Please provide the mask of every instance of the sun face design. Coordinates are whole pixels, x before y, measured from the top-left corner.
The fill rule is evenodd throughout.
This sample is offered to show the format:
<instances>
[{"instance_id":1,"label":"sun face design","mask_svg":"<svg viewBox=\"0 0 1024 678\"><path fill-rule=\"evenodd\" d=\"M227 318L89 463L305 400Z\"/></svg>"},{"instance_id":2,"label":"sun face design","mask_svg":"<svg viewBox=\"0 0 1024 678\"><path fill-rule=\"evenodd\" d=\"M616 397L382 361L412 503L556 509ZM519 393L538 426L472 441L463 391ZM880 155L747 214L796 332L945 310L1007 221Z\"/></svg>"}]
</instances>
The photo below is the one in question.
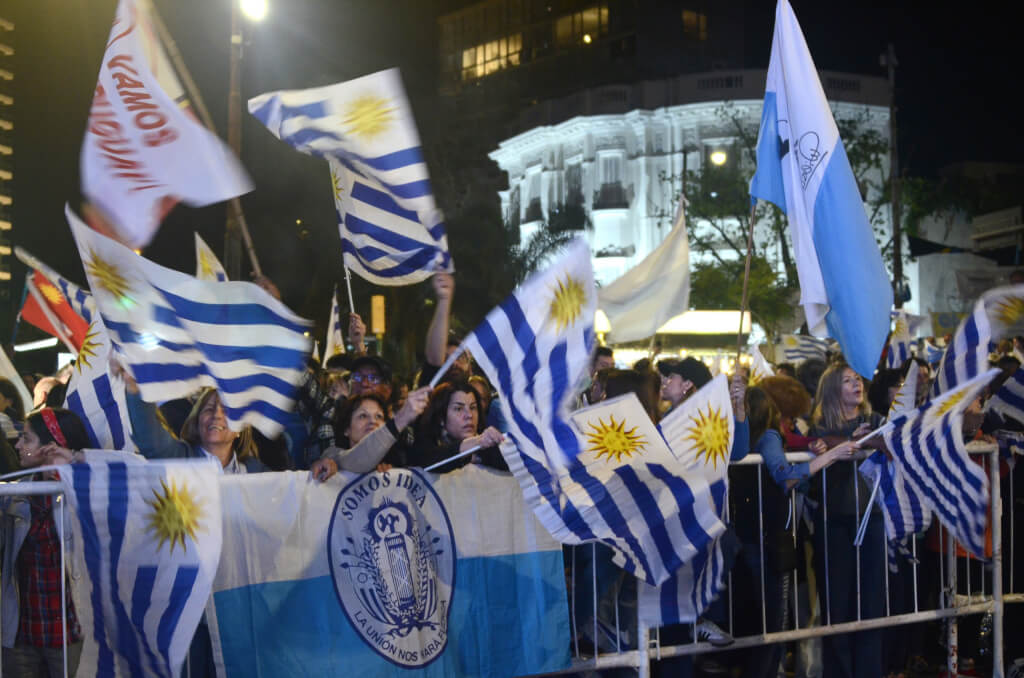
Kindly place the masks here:
<instances>
[{"instance_id":1,"label":"sun face design","mask_svg":"<svg viewBox=\"0 0 1024 678\"><path fill-rule=\"evenodd\" d=\"M795 337L791 335L787 335L784 340L785 346L792 348L798 346L798 341Z\"/></svg>"},{"instance_id":2,"label":"sun face design","mask_svg":"<svg viewBox=\"0 0 1024 678\"><path fill-rule=\"evenodd\" d=\"M586 434L589 446L587 451L594 453L597 459L604 457L610 462L614 459L615 464L621 463L623 457L630 460L633 455L643 453L647 441L643 435L636 433L637 427L626 429L625 419L616 423L615 416L611 414L608 425L600 418L597 425L592 422L587 422L590 429Z\"/></svg>"},{"instance_id":3,"label":"sun face design","mask_svg":"<svg viewBox=\"0 0 1024 678\"><path fill-rule=\"evenodd\" d=\"M1019 323L1024 317L1024 298L1013 296L1008 296L999 300L995 306L995 313L997 318L1006 326L1013 326Z\"/></svg>"},{"instance_id":4,"label":"sun face design","mask_svg":"<svg viewBox=\"0 0 1024 678\"><path fill-rule=\"evenodd\" d=\"M80 375L84 369L92 366L90 360L98 355L97 351L101 345L98 339L99 332L95 329L95 323L91 323L88 329L78 353L75 366Z\"/></svg>"},{"instance_id":5,"label":"sun face design","mask_svg":"<svg viewBox=\"0 0 1024 678\"><path fill-rule=\"evenodd\" d=\"M557 288L553 290L554 294L550 306L549 316L556 326L556 330L560 332L574 324L581 315L586 299L586 293L581 283L570 275L566 275L565 280L559 280Z\"/></svg>"},{"instance_id":6,"label":"sun face design","mask_svg":"<svg viewBox=\"0 0 1024 678\"><path fill-rule=\"evenodd\" d=\"M201 275L204 279L214 279L217 275L210 257L208 253L204 250L200 250L199 256L199 260Z\"/></svg>"},{"instance_id":7,"label":"sun face design","mask_svg":"<svg viewBox=\"0 0 1024 678\"><path fill-rule=\"evenodd\" d=\"M54 305L59 305L63 303L64 298L60 291L55 287L53 285L46 282L40 282L37 286L38 289L49 302Z\"/></svg>"},{"instance_id":8,"label":"sun face design","mask_svg":"<svg viewBox=\"0 0 1024 678\"><path fill-rule=\"evenodd\" d=\"M934 418L940 418L944 415L957 407L957 405L961 403L967 394L967 390L962 390L951 395L937 407L934 413Z\"/></svg>"},{"instance_id":9,"label":"sun face design","mask_svg":"<svg viewBox=\"0 0 1024 678\"><path fill-rule=\"evenodd\" d=\"M347 134L369 141L386 132L390 127L395 118L396 107L391 105L387 99L371 94L358 97L350 102L342 119Z\"/></svg>"},{"instance_id":10,"label":"sun face design","mask_svg":"<svg viewBox=\"0 0 1024 678\"><path fill-rule=\"evenodd\" d=\"M725 464L729 450L729 436L728 421L721 413L720 409L713 409L709 404L706 412L701 412L699 408L691 420L688 435L683 438L692 442L697 449L697 458L704 457L704 465L711 463L716 470L720 459Z\"/></svg>"},{"instance_id":11,"label":"sun face design","mask_svg":"<svg viewBox=\"0 0 1024 678\"><path fill-rule=\"evenodd\" d=\"M909 328L905 319L901 316L895 320L893 332L893 337L902 337L909 334Z\"/></svg>"},{"instance_id":12,"label":"sun face design","mask_svg":"<svg viewBox=\"0 0 1024 678\"><path fill-rule=\"evenodd\" d=\"M89 260L86 264L86 270L90 277L96 280L97 285L114 297L117 303L126 308L131 308L137 304L129 295L130 286L128 281L116 266L102 259L94 250L90 250Z\"/></svg>"},{"instance_id":13,"label":"sun face design","mask_svg":"<svg viewBox=\"0 0 1024 678\"><path fill-rule=\"evenodd\" d=\"M342 194L344 191L342 181L340 174L332 163L330 170L333 194L336 202L340 201Z\"/></svg>"},{"instance_id":14,"label":"sun face design","mask_svg":"<svg viewBox=\"0 0 1024 678\"><path fill-rule=\"evenodd\" d=\"M172 554L176 542L180 544L183 551L187 549L185 541L186 536L195 541L196 531L201 529L200 521L203 517L201 502L197 501L183 482L180 488L172 478L169 487L165 480L161 479L162 492L153 489L153 499L145 501L154 511L146 516L151 533L159 539L158 550L168 541Z\"/></svg>"}]
</instances>

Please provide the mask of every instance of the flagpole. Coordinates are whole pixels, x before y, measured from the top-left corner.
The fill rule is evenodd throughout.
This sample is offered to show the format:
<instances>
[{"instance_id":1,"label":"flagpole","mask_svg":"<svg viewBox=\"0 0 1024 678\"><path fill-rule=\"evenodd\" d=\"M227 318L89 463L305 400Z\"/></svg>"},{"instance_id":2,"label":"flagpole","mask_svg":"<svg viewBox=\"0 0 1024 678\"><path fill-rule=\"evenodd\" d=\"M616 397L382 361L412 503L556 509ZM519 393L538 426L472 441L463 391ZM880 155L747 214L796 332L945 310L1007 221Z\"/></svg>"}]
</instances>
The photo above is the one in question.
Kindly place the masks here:
<instances>
[{"instance_id":1,"label":"flagpole","mask_svg":"<svg viewBox=\"0 0 1024 678\"><path fill-rule=\"evenodd\" d=\"M736 364L739 365L742 351L742 334L744 317L747 309L748 299L748 289L753 243L752 244L756 205L756 199L751 206L750 213L744 276L743 281L739 325L736 347Z\"/></svg>"},{"instance_id":2,"label":"flagpole","mask_svg":"<svg viewBox=\"0 0 1024 678\"><path fill-rule=\"evenodd\" d=\"M343 264L345 272L345 276L348 298L350 306L350 313L355 313L352 289L351 286L351 279L349 267L345 264Z\"/></svg>"},{"instance_id":3,"label":"flagpole","mask_svg":"<svg viewBox=\"0 0 1024 678\"><path fill-rule=\"evenodd\" d=\"M154 5L150 1L148 9L159 38L166 50L174 68L180 77L190 99L194 105L202 123L212 132L216 135L216 129L213 123L212 118L173 38L160 17ZM262 272L247 225L240 201L237 196L228 200L229 210L229 217L234 220L240 231L255 275L262 276ZM234 153L238 154L238 148L233 148Z\"/></svg>"}]
</instances>

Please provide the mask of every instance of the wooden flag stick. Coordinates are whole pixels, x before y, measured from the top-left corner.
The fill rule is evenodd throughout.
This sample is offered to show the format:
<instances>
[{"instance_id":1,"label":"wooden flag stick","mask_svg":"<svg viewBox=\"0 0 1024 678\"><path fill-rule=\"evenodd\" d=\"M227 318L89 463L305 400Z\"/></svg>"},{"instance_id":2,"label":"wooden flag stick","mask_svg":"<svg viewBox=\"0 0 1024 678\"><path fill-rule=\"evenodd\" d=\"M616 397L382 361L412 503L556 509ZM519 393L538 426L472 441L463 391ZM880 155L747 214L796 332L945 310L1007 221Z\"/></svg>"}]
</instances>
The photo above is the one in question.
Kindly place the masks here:
<instances>
[{"instance_id":1,"label":"wooden flag stick","mask_svg":"<svg viewBox=\"0 0 1024 678\"><path fill-rule=\"evenodd\" d=\"M737 350L736 361L738 367L742 351L742 334L744 317L747 309L748 301L748 290L753 244L753 234L756 205L756 201L751 207L747 243L747 247L744 276L743 280L740 315L736 349Z\"/></svg>"},{"instance_id":2,"label":"wooden flag stick","mask_svg":"<svg viewBox=\"0 0 1024 678\"><path fill-rule=\"evenodd\" d=\"M186 90L188 97L194 105L202 124L216 135L216 130L212 118L173 38L152 3L148 3L148 9L160 41L164 47L176 73L180 76L182 83ZM228 200L228 208L232 219L238 226L255 275L262 276L262 271L258 261L246 220L238 196Z\"/></svg>"}]
</instances>

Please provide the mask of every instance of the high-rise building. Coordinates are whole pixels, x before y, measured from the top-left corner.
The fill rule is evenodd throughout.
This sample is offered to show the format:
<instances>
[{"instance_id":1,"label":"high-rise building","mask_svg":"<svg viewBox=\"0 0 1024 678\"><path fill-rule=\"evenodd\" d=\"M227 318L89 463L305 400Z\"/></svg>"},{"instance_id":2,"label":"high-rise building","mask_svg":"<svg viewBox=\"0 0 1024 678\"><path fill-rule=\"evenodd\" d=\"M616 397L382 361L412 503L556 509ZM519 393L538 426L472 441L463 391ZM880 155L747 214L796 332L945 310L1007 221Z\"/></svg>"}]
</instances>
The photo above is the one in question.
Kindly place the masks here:
<instances>
[{"instance_id":1,"label":"high-rise building","mask_svg":"<svg viewBox=\"0 0 1024 678\"><path fill-rule=\"evenodd\" d=\"M14 43L14 23L0 15L0 312L10 303L11 258L12 248L10 237L13 221L13 156L14 152L13 143L14 119L13 115Z\"/></svg>"}]
</instances>

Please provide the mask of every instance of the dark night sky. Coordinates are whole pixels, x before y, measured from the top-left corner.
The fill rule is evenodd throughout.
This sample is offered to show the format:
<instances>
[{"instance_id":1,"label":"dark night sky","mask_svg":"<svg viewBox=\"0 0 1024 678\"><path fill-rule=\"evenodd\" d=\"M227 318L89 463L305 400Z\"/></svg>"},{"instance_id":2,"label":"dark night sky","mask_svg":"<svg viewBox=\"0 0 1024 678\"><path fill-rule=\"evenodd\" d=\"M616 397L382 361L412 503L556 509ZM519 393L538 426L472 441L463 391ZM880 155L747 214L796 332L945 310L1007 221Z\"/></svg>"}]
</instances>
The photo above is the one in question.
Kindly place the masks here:
<instances>
[{"instance_id":1,"label":"dark night sky","mask_svg":"<svg viewBox=\"0 0 1024 678\"><path fill-rule=\"evenodd\" d=\"M1013 100L1022 65L1015 20L1001 2L952 5L864 1L851 3L792 0L818 68L881 75L878 56L892 40L901 64L897 75L902 161L913 174L928 174L944 164L960 160L1023 161L1024 153ZM85 280L61 213L65 201L78 205L78 153L99 62L116 4L114 0L0 0L16 23L15 240L76 280ZM274 89L311 87L347 79L392 66L400 66L418 118L425 117L437 62L431 3L427 0L271 0L272 16L252 34L243 79L243 97ZM326 315L312 289L341 279L340 252L325 168L320 161L289 151L250 119L244 124L243 159L258 186L243 202L266 273L279 282L287 302L301 314ZM228 15L227 0L156 0L223 134L226 102ZM178 270L194 271L191 230L196 229L220 252L222 244L223 207L198 210L177 208L145 254ZM747 67L767 66L775 6L770 0L746 0L744 52ZM310 233L302 240L293 221L300 217Z\"/></svg>"}]
</instances>

